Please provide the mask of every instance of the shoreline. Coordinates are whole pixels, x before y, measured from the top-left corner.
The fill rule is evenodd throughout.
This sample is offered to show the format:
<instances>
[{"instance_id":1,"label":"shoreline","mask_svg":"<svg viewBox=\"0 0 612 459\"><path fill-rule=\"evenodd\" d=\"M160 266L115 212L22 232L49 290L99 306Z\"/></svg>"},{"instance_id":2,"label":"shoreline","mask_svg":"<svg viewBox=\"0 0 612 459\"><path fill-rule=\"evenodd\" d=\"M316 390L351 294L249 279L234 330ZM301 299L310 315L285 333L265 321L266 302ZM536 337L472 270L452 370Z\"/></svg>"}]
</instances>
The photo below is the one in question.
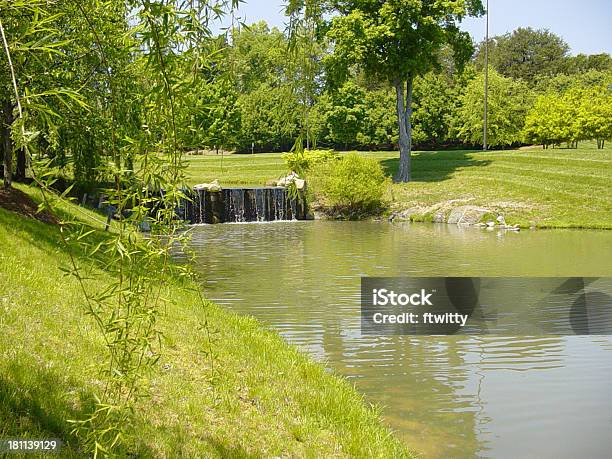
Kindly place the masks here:
<instances>
[{"instance_id":1,"label":"shoreline","mask_svg":"<svg viewBox=\"0 0 612 459\"><path fill-rule=\"evenodd\" d=\"M299 456L312 453L322 456L412 457L407 448L384 422L379 409L372 407L349 381L320 364L252 317L239 315L210 301L203 307L191 281L169 278L163 280L164 295L171 300L158 320L163 336L162 357L150 379L150 396L136 402L134 417L120 455L173 456L179 452L186 456L226 457L229 453L273 457L286 455ZM95 364L106 352L102 338L82 306L82 295L75 279L67 276L61 269L69 261L59 242L56 226L0 208L0 242L3 246L0 285L3 320L0 327L0 436L18 438L61 438L65 443L62 457L80 457L81 444L67 419L83 419L101 383ZM103 289L111 274L86 259L79 259L79 264L91 267L91 291ZM214 368L210 366L204 322L214 331L212 346ZM75 217L92 211L63 203L61 212ZM30 187L18 187L35 199L38 191Z\"/></svg>"}]
</instances>

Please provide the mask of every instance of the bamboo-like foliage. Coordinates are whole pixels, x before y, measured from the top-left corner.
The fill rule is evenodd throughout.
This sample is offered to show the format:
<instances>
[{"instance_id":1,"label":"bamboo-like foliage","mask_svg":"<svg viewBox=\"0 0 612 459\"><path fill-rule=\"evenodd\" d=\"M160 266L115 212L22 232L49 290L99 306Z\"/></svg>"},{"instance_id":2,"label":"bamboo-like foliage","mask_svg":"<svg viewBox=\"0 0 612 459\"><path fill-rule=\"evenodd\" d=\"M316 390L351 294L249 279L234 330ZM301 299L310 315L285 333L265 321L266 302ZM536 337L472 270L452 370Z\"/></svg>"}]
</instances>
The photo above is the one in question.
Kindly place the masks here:
<instances>
[{"instance_id":1,"label":"bamboo-like foliage","mask_svg":"<svg viewBox=\"0 0 612 459\"><path fill-rule=\"evenodd\" d=\"M88 171L107 178L103 196L113 220L105 236L80 221L62 221L59 227L63 241L72 261L65 274L75 277L81 285L86 313L91 317L106 347L106 357L99 362L101 387L91 411L84 419L74 419L74 433L92 456L114 456L125 447L137 400L148 395L147 381L162 353L158 318L163 313L168 279L191 275L188 267L171 264L172 252L187 239L175 214L183 199L185 131L189 129L191 95L209 56L203 52L210 38L209 21L237 5L236 0L215 2L174 0L162 2L148 0L121 2L98 0L58 2L39 0L0 0L0 28L3 40L3 61L10 77L10 86L0 88L2 98L11 102L11 140L17 148L23 148L32 164L33 178L43 191L44 206L53 212L55 205L70 194L71 186L58 196L57 162L71 162L77 169L90 160ZM91 277L95 267L103 267L111 279L103 289L97 288ZM203 328L210 345L210 331L205 323ZM38 68L40 75L30 75L31 68ZM144 226L151 231L145 236L141 231Z\"/></svg>"}]
</instances>

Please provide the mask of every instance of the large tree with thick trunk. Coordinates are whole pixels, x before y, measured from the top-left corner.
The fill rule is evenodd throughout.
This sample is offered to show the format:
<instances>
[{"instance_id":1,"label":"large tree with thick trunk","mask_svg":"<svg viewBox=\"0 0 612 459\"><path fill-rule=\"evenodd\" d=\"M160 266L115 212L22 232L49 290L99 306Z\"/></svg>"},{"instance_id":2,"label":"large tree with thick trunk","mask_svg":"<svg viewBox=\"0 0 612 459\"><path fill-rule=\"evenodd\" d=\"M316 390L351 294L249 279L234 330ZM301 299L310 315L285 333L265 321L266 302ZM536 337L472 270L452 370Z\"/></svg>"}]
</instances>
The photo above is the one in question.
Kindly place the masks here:
<instances>
[{"instance_id":1,"label":"large tree with thick trunk","mask_svg":"<svg viewBox=\"0 0 612 459\"><path fill-rule=\"evenodd\" d=\"M414 79L437 66L443 47L452 48L456 63L460 66L473 55L473 44L468 34L459 30L458 24L464 17L481 15L484 11L481 0L291 0L289 11L300 9L320 12L320 8L311 7L311 2L326 6L330 19L325 28L333 50L326 60L329 78L344 78L356 65L370 77L377 80L386 80L395 87L397 101L396 107L398 122L400 155L399 170L395 180L408 183L411 177L410 157L412 145L412 96Z\"/></svg>"}]
</instances>

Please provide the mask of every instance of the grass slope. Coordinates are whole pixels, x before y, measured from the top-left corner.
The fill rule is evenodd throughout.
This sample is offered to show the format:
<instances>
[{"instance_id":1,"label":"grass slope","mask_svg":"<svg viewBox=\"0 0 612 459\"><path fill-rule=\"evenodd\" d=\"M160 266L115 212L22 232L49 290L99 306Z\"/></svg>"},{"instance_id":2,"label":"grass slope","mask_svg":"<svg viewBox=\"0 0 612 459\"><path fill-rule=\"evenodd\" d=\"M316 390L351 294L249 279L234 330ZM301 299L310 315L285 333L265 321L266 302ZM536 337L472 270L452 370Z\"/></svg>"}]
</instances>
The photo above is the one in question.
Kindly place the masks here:
<instances>
[{"instance_id":1,"label":"grass slope","mask_svg":"<svg viewBox=\"0 0 612 459\"><path fill-rule=\"evenodd\" d=\"M406 184L394 184L390 190L393 211L410 209L412 219L427 222L438 212L448 212L454 207L465 205L481 206L504 215L509 223L543 228L556 227L601 228L612 229L612 147L597 151L594 143L582 143L579 149L554 149L544 150L540 148L484 152L473 151L417 152L413 154L413 182ZM188 171L191 184L218 178L223 186L260 185L283 174L284 166L279 154L261 154L257 155L232 155L224 158L224 172L220 171L220 157L191 157ZM396 152L362 152L361 155L378 158L389 175L396 173L398 161Z\"/></svg>"},{"instance_id":2,"label":"grass slope","mask_svg":"<svg viewBox=\"0 0 612 459\"><path fill-rule=\"evenodd\" d=\"M277 334L265 330L252 318L235 315L211 303L201 306L195 292L178 284L178 280L168 279L165 294L173 301L159 321L164 334L164 351L158 370L151 380L151 396L138 404L134 423L131 427L127 450L120 452L120 456L162 457L408 457L407 449L381 424L378 412L368 407L349 383L335 376L283 341ZM68 265L67 254L61 249L56 226L30 219L0 208L0 407L0 438L20 437L59 438L69 443L61 457L82 457L78 439L72 436L67 419L81 418L101 385L96 366L104 352L102 341L90 318L83 313L83 298L73 278L65 276L59 269ZM206 352L206 335L201 325L207 319L215 332L215 372L211 371ZM94 267L95 283L102 285L110 274ZM64 213L82 216L84 210L70 205L62 207ZM22 187L27 193L36 196L34 190ZM80 264L87 265L89 260L79 259Z\"/></svg>"}]
</instances>

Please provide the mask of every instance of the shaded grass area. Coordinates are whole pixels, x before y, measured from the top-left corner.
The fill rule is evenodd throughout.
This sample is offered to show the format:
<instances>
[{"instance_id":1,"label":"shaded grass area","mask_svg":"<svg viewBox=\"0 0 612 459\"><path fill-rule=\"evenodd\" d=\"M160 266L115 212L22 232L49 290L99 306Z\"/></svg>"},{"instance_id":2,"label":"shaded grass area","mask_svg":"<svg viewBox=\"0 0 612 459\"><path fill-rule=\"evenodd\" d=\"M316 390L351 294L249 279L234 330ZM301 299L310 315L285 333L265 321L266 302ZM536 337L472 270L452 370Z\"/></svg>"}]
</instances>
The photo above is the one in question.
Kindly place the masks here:
<instances>
[{"instance_id":1,"label":"shaded grass area","mask_svg":"<svg viewBox=\"0 0 612 459\"><path fill-rule=\"evenodd\" d=\"M536 147L529 149L482 152L478 151L413 152L413 181L408 184L393 184L390 189L391 209L397 211L409 210L412 220L429 222L438 213L448 214L454 207L469 205L484 207L490 210L490 215L503 214L509 224L519 224L524 227L533 226L543 228L563 227L612 229L612 147L597 151L595 143L583 142L578 149L543 149ZM191 184L218 178L223 186L261 186L268 180L282 176L285 168L279 154L258 154L254 155L233 155L225 157L223 174L218 167L219 157L193 157L187 170ZM394 175L398 167L398 152L359 152L362 156L378 158L388 175Z\"/></svg>"},{"instance_id":2,"label":"shaded grass area","mask_svg":"<svg viewBox=\"0 0 612 459\"><path fill-rule=\"evenodd\" d=\"M129 427L127 446L120 456L158 457L405 457L409 455L405 447L380 422L379 413L367 405L348 382L332 374L286 343L275 333L266 330L253 318L234 315L211 303L202 306L193 285L174 279L165 279L163 294L172 301L160 321L164 342L162 359L150 382L150 397L138 403L134 423ZM68 266L68 258L60 242L56 225L40 222L0 208L0 399L0 437L58 438L68 443L61 457L82 457L79 440L72 435L68 419L80 419L92 407L94 394L100 392L103 382L98 379L98 365L104 353L102 339L90 318L84 314L83 299L74 278L65 276L59 268ZM91 288L99 288L112 278L95 261L79 258L79 265L93 267ZM210 364L206 332L203 325L207 320L214 332L214 372ZM65 204L61 213L82 218L91 212ZM37 192L22 186L23 191L36 197Z\"/></svg>"}]
</instances>

